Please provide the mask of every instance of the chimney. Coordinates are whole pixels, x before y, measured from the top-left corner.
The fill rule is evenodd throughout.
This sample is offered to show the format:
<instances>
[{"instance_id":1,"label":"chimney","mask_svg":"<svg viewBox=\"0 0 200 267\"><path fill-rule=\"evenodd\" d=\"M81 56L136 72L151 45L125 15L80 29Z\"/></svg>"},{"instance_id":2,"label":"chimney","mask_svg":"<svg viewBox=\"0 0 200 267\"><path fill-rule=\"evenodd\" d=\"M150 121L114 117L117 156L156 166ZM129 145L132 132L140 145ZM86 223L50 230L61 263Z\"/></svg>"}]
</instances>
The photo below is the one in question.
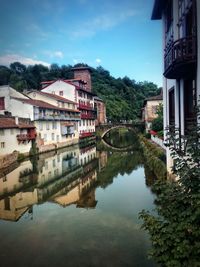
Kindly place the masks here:
<instances>
[{"instance_id":1,"label":"chimney","mask_svg":"<svg viewBox=\"0 0 200 267\"><path fill-rule=\"evenodd\" d=\"M92 87L91 84L91 79L90 68L88 67L76 67L71 69L74 71L74 79L80 79L87 82L86 86L86 90L90 92L91 92L92 88L90 87Z\"/></svg>"},{"instance_id":2,"label":"chimney","mask_svg":"<svg viewBox=\"0 0 200 267\"><path fill-rule=\"evenodd\" d=\"M19 123L19 119L16 115L15 120L15 124L18 125Z\"/></svg>"}]
</instances>

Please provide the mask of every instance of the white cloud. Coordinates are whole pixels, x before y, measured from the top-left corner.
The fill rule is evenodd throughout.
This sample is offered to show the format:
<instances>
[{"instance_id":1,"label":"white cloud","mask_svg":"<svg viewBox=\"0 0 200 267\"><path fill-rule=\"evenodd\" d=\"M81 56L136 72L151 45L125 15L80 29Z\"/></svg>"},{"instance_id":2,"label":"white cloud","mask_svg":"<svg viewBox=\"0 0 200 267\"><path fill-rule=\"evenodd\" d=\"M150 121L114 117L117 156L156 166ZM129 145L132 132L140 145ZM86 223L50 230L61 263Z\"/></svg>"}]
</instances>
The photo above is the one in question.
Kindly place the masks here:
<instances>
[{"instance_id":1,"label":"white cloud","mask_svg":"<svg viewBox=\"0 0 200 267\"><path fill-rule=\"evenodd\" d=\"M50 66L50 64L46 62L30 58L21 56L22 55L12 54L8 54L6 55L0 56L0 65L4 65L9 66L11 63L16 62L16 61L21 63L25 65L30 65L41 64L48 67Z\"/></svg>"},{"instance_id":2,"label":"white cloud","mask_svg":"<svg viewBox=\"0 0 200 267\"><path fill-rule=\"evenodd\" d=\"M78 60L77 59L73 59L73 63L76 64L78 63Z\"/></svg>"},{"instance_id":3,"label":"white cloud","mask_svg":"<svg viewBox=\"0 0 200 267\"><path fill-rule=\"evenodd\" d=\"M50 58L63 58L64 56L63 52L61 51L50 51L46 50L48 51L44 51L44 54L48 55Z\"/></svg>"},{"instance_id":4,"label":"white cloud","mask_svg":"<svg viewBox=\"0 0 200 267\"><path fill-rule=\"evenodd\" d=\"M101 62L101 59L98 58L94 61L98 64L102 63Z\"/></svg>"},{"instance_id":5,"label":"white cloud","mask_svg":"<svg viewBox=\"0 0 200 267\"><path fill-rule=\"evenodd\" d=\"M88 21L82 23L80 28L79 26L75 29L73 29L73 33L72 31L71 36L74 40L76 38L93 36L97 31L108 30L116 26L125 21L129 18L134 16L138 13L136 11L127 9L129 10L114 11L116 12L114 12L100 15L97 17L92 18Z\"/></svg>"}]
</instances>

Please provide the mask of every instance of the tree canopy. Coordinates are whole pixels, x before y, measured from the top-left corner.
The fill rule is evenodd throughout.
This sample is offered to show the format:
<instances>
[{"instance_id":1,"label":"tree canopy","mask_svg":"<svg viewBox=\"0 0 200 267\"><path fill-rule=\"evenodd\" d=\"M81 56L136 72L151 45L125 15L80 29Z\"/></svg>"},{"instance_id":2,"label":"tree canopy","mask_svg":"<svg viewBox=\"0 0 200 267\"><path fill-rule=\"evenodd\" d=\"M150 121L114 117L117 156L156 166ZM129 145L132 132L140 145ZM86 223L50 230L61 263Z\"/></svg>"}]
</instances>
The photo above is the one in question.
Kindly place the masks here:
<instances>
[{"instance_id":1,"label":"tree canopy","mask_svg":"<svg viewBox=\"0 0 200 267\"><path fill-rule=\"evenodd\" d=\"M115 78L110 75L109 71L100 66L96 68L91 67L85 64L79 63L73 66L69 65L64 65L60 66L54 62L49 68L40 64L38 65L25 66L19 62L14 62L8 67L4 66L0 66L0 85L4 85L8 84L17 90L21 92L24 90L36 89L37 90L41 89L41 82L46 80L67 79L73 79L73 74L72 67L85 66L90 67L92 80L92 89L94 93L105 101L106 105L108 120L112 121L129 120L135 120L141 117L141 110L144 99L155 95L159 94L160 90L155 83L145 81L143 82L138 82L126 76L123 78Z\"/></svg>"}]
</instances>

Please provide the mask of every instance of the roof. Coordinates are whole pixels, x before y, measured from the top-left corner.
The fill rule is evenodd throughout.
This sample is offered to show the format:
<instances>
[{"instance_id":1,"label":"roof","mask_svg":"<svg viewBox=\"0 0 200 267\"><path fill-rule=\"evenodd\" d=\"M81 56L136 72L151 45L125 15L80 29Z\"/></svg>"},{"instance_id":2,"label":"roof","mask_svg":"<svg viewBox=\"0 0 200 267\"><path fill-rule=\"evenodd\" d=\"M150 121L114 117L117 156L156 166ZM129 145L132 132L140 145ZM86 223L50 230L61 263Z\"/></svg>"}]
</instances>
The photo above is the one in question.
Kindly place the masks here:
<instances>
[{"instance_id":1,"label":"roof","mask_svg":"<svg viewBox=\"0 0 200 267\"><path fill-rule=\"evenodd\" d=\"M30 92L34 92L39 93L39 94L48 96L57 100L60 101L67 103L77 104L77 103L68 99L55 94L45 92L34 90Z\"/></svg>"},{"instance_id":2,"label":"roof","mask_svg":"<svg viewBox=\"0 0 200 267\"><path fill-rule=\"evenodd\" d=\"M81 67L76 67L72 68L73 71L80 70L86 70L91 71L91 68L86 66L79 66Z\"/></svg>"},{"instance_id":3,"label":"roof","mask_svg":"<svg viewBox=\"0 0 200 267\"><path fill-rule=\"evenodd\" d=\"M0 129L4 129L15 128L24 129L35 128L35 126L33 124L20 121L20 119L19 117L18 124L16 124L15 119L15 117L0 117Z\"/></svg>"},{"instance_id":4,"label":"roof","mask_svg":"<svg viewBox=\"0 0 200 267\"><path fill-rule=\"evenodd\" d=\"M55 106L43 101L39 100L28 99L24 99L20 98L12 97L14 99L21 101L21 102L29 104L35 106L43 108L57 110L68 111L79 112L79 110L68 109Z\"/></svg>"},{"instance_id":5,"label":"roof","mask_svg":"<svg viewBox=\"0 0 200 267\"><path fill-rule=\"evenodd\" d=\"M102 99L97 96L96 97L95 95L94 100L102 102L104 102Z\"/></svg>"},{"instance_id":6,"label":"roof","mask_svg":"<svg viewBox=\"0 0 200 267\"><path fill-rule=\"evenodd\" d=\"M143 108L145 106L147 101L157 101L161 100L159 101L163 100L163 94L162 89L160 95L153 96L146 99L144 101Z\"/></svg>"},{"instance_id":7,"label":"roof","mask_svg":"<svg viewBox=\"0 0 200 267\"><path fill-rule=\"evenodd\" d=\"M153 20L158 20L162 18L162 13L164 5L164 3L167 1L161 0L154 0L154 4L151 18Z\"/></svg>"}]
</instances>

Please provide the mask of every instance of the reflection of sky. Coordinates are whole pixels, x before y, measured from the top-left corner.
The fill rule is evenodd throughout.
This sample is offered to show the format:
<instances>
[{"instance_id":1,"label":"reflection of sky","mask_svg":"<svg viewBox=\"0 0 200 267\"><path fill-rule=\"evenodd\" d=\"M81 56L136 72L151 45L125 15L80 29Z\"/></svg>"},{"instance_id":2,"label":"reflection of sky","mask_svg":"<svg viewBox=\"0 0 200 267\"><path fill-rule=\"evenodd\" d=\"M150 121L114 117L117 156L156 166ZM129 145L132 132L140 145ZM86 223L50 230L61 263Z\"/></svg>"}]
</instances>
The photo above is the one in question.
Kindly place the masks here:
<instances>
[{"instance_id":1,"label":"reflection of sky","mask_svg":"<svg viewBox=\"0 0 200 267\"><path fill-rule=\"evenodd\" d=\"M74 205L64 209L52 203L48 203L34 207L33 216L33 220L29 219L27 213L18 223L13 223L0 221L1 245L0 256L4 267L9 266L96 266L138 266L154 266L146 259L147 249L150 245L146 234L140 228L140 223L137 218L138 212L142 209L151 209L153 206L153 197L145 185L144 172L141 167L129 175L118 175L114 180L113 184L105 189L98 188L96 191L96 198L98 202L96 209L89 210L83 209L76 209Z\"/></svg>"}]
</instances>

